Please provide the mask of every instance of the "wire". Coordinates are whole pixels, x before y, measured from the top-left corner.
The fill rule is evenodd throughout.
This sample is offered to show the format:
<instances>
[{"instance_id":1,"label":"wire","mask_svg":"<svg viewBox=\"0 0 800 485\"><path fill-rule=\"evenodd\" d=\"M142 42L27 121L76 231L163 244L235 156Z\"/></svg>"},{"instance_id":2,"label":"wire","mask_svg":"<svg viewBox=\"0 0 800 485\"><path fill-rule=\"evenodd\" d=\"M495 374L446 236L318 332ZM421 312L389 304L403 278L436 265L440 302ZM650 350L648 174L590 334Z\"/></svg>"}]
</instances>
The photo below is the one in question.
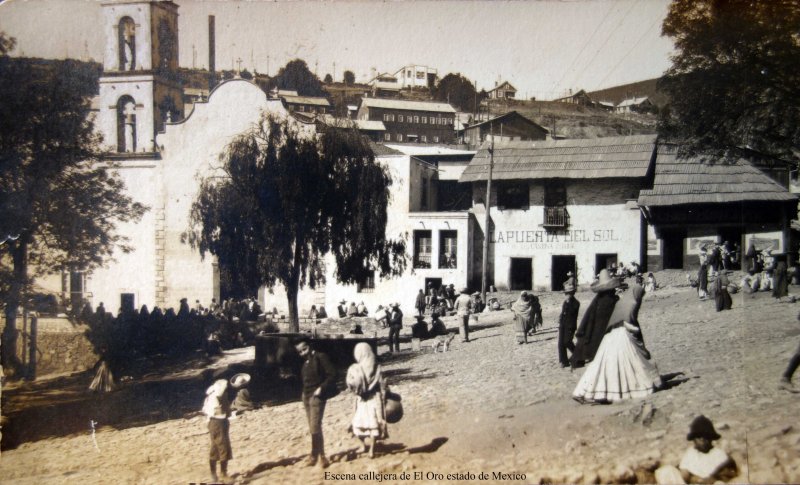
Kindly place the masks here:
<instances>
[{"instance_id":1,"label":"wire","mask_svg":"<svg viewBox=\"0 0 800 485\"><path fill-rule=\"evenodd\" d=\"M617 63L606 75L597 85L596 90L600 90L602 85L608 78L621 64L639 44L641 41L661 19L657 18L648 27L625 54L620 59Z\"/></svg>"}]
</instances>

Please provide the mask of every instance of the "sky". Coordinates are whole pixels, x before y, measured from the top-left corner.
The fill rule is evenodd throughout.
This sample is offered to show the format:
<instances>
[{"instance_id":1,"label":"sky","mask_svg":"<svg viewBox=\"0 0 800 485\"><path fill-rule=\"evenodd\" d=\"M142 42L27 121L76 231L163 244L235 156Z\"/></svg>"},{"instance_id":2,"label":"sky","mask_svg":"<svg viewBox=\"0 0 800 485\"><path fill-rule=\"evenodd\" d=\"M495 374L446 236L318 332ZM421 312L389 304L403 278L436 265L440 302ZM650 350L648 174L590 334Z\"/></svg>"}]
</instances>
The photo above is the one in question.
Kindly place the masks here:
<instances>
[{"instance_id":1,"label":"sky","mask_svg":"<svg viewBox=\"0 0 800 485\"><path fill-rule=\"evenodd\" d=\"M593 90L658 77L669 67L672 42L659 34L669 6L667 0L522 1L454 0L436 1L285 1L179 0L179 39L181 67L208 67L208 14L216 17L217 69L232 69L240 58L242 69L274 74L291 59L302 58L321 79L328 73L340 81L345 68L354 72L358 82L367 82L375 72L393 72L409 64L423 65L438 69L440 77L455 71L474 81L479 89L491 89L499 81L508 81L518 89L517 98L552 99L580 89ZM100 2L87 0L7 0L0 4L0 31L17 38L17 47L11 55L50 58L71 58L102 61L104 42Z\"/></svg>"}]
</instances>

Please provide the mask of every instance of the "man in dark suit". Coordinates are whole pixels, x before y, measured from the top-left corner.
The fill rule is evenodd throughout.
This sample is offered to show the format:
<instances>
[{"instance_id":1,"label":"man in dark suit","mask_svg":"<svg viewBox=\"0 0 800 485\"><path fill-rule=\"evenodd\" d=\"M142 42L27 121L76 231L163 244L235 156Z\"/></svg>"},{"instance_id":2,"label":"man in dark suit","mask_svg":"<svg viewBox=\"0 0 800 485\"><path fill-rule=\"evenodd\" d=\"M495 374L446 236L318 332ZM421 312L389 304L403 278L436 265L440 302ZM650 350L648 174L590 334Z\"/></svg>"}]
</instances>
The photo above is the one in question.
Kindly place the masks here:
<instances>
[{"instance_id":1,"label":"man in dark suit","mask_svg":"<svg viewBox=\"0 0 800 485\"><path fill-rule=\"evenodd\" d=\"M313 466L319 462L324 469L330 464L324 452L324 441L322 431L322 420L327 399L336 392L336 370L326 354L314 351L307 340L300 340L295 346L298 353L305 360L301 372L303 387L302 398L308 421L311 435L311 453L305 464Z\"/></svg>"}]
</instances>

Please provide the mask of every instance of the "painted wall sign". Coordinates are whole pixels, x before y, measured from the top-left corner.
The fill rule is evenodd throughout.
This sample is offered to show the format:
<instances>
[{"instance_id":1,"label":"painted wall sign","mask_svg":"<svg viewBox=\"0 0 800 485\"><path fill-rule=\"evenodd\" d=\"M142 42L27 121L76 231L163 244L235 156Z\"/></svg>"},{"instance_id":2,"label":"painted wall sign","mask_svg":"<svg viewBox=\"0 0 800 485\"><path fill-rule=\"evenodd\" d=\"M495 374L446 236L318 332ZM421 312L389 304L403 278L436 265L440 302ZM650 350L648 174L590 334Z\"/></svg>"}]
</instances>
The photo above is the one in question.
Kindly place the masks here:
<instances>
[{"instance_id":1,"label":"painted wall sign","mask_svg":"<svg viewBox=\"0 0 800 485\"><path fill-rule=\"evenodd\" d=\"M596 229L592 230L570 230L554 231L536 230L514 231L499 231L492 233L490 242L497 244L555 244L562 245L566 243L570 244L600 242L619 241L620 237L619 232L612 229ZM537 249L549 249L552 247L534 247Z\"/></svg>"}]
</instances>

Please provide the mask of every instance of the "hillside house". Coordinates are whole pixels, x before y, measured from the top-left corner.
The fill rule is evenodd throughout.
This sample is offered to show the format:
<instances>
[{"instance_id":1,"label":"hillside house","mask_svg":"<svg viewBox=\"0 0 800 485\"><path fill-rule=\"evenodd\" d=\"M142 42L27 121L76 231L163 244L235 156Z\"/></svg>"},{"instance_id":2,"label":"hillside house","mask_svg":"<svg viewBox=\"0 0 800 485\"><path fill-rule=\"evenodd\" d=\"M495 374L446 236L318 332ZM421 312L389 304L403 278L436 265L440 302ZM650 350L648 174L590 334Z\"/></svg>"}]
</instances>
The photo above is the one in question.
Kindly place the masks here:
<instances>
[{"instance_id":1,"label":"hillside house","mask_svg":"<svg viewBox=\"0 0 800 485\"><path fill-rule=\"evenodd\" d=\"M383 135L383 142L449 143L453 143L455 137L454 122L456 110L447 103L400 100L377 98L362 98L356 119L360 120L379 121L383 122L386 130Z\"/></svg>"},{"instance_id":2,"label":"hillside house","mask_svg":"<svg viewBox=\"0 0 800 485\"><path fill-rule=\"evenodd\" d=\"M506 81L504 81L491 90L487 93L489 99L515 99L517 90L513 85Z\"/></svg>"},{"instance_id":3,"label":"hillside house","mask_svg":"<svg viewBox=\"0 0 800 485\"><path fill-rule=\"evenodd\" d=\"M459 136L463 142L472 148L476 148L488 139L492 138L496 141L521 141L546 140L550 131L515 111L511 111L487 121L482 121L466 127L459 131Z\"/></svg>"},{"instance_id":4,"label":"hillside house","mask_svg":"<svg viewBox=\"0 0 800 485\"><path fill-rule=\"evenodd\" d=\"M415 65L408 65L399 69L392 75L401 89L432 88L435 84L438 77L438 70L427 66Z\"/></svg>"}]
</instances>

